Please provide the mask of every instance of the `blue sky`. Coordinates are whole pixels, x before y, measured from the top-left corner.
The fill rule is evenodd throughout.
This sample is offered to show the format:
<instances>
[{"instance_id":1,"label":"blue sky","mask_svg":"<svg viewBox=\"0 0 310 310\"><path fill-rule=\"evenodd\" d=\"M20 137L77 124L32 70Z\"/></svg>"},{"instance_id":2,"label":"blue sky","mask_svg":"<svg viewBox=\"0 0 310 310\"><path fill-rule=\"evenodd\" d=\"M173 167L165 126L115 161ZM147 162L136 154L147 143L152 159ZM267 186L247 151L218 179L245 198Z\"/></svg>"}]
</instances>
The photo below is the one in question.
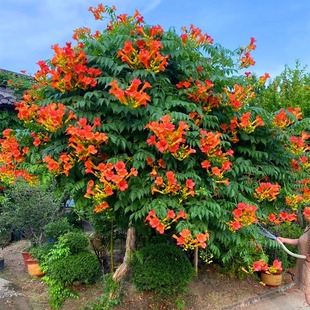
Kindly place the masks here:
<instances>
[{"instance_id":1,"label":"blue sky","mask_svg":"<svg viewBox=\"0 0 310 310\"><path fill-rule=\"evenodd\" d=\"M310 58L310 0L180 0L109 0L102 2L105 5L115 5L119 14L126 13L130 15L137 9L144 17L147 24L156 25L160 24L164 28L174 27L178 31L183 27L192 24L211 36L215 42L233 50L241 46L246 46L253 36L256 40L257 48L252 54L257 64L250 70L258 74L270 73L273 78L284 70L284 65L294 68L297 58L309 72ZM52 57L53 53L50 46L57 43L61 46L70 41L74 29L84 26L96 30L102 30L104 26L102 22L95 21L92 14L88 10L89 6L97 6L100 1L86 0L0 0L0 68L18 72L25 69L28 74L34 74L39 68L36 63L40 60L46 60Z\"/></svg>"}]
</instances>

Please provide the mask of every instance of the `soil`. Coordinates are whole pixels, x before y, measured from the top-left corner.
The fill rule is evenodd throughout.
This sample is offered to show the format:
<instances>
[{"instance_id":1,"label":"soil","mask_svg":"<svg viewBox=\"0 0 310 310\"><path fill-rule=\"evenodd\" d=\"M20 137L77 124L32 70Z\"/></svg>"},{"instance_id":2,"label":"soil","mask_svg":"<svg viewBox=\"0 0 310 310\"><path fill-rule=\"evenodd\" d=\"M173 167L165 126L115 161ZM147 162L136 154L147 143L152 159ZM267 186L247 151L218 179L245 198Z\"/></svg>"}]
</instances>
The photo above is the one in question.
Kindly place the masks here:
<instances>
[{"instance_id":1,"label":"soil","mask_svg":"<svg viewBox=\"0 0 310 310\"><path fill-rule=\"evenodd\" d=\"M177 298L167 298L163 299L149 292L138 292L128 280L123 282L121 294L121 304L114 309L120 310L145 310L149 309L158 310L171 310L175 309L192 310L219 310L245 301L250 298L254 298L276 288L264 286L259 282L259 278L255 275L250 275L241 280L218 272L214 265L207 265L200 270L198 275L189 285L188 292ZM32 277L25 271L21 251L28 247L28 242L23 240L12 243L1 250L0 251L0 256L3 256L5 261L5 268L0 271L0 277L12 282L21 288L22 292L28 299L33 310L50 310L48 299L47 286L39 277ZM68 299L61 310L85 309L99 298L103 293L103 287L100 283L92 285L82 285L73 287L80 297L76 300ZM292 282L290 274L284 273L284 285Z\"/></svg>"}]
</instances>

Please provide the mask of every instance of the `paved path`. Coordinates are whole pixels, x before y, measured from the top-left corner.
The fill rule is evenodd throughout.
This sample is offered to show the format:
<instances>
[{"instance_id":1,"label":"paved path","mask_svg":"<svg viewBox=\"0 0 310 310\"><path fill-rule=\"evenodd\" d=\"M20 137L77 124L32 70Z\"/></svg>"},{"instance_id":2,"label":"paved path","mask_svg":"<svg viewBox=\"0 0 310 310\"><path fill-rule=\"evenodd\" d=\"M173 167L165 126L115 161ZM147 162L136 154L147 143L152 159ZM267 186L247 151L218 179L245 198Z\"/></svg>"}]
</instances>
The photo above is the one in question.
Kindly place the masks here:
<instances>
[{"instance_id":1,"label":"paved path","mask_svg":"<svg viewBox=\"0 0 310 310\"><path fill-rule=\"evenodd\" d=\"M22 293L20 289L12 283L4 279L0 279L0 309L3 310L29 310L33 309L31 308L27 299Z\"/></svg>"},{"instance_id":2,"label":"paved path","mask_svg":"<svg viewBox=\"0 0 310 310\"><path fill-rule=\"evenodd\" d=\"M285 287L275 290L273 289L269 292L257 299L249 300L240 305L236 305L229 307L225 308L225 310L235 310L239 309L246 310L309 310L310 308L305 301L303 292L299 291L294 284L290 284Z\"/></svg>"}]
</instances>

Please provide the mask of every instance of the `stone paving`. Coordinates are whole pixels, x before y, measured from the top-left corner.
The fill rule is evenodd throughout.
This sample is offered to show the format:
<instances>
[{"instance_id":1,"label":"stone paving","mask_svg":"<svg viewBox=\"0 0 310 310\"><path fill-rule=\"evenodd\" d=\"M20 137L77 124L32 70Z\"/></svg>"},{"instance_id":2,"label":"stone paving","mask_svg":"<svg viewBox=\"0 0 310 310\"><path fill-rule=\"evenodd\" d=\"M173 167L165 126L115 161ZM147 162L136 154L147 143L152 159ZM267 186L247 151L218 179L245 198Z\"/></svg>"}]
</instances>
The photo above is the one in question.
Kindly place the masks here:
<instances>
[{"instance_id":1,"label":"stone paving","mask_svg":"<svg viewBox=\"0 0 310 310\"><path fill-rule=\"evenodd\" d=\"M4 279L0 279L0 309L3 310L31 310L31 308L27 299L23 294L20 289L20 288L16 286L12 283Z\"/></svg>"}]
</instances>

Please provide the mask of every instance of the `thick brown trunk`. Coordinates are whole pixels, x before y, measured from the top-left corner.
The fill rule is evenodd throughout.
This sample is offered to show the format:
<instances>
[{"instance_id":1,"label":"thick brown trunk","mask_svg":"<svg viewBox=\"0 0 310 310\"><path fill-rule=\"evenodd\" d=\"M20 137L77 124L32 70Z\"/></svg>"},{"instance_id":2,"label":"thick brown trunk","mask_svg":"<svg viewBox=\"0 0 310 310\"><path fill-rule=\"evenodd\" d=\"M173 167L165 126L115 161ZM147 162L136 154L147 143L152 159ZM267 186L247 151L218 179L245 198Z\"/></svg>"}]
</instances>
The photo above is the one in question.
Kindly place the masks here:
<instances>
[{"instance_id":1,"label":"thick brown trunk","mask_svg":"<svg viewBox=\"0 0 310 310\"><path fill-rule=\"evenodd\" d=\"M129 269L129 262L131 253L135 250L135 242L136 238L135 229L134 227L130 227L127 232L126 243L125 255L124 256L123 263L118 267L114 273L113 278L114 281L118 282L122 281L121 280L125 275Z\"/></svg>"}]
</instances>

